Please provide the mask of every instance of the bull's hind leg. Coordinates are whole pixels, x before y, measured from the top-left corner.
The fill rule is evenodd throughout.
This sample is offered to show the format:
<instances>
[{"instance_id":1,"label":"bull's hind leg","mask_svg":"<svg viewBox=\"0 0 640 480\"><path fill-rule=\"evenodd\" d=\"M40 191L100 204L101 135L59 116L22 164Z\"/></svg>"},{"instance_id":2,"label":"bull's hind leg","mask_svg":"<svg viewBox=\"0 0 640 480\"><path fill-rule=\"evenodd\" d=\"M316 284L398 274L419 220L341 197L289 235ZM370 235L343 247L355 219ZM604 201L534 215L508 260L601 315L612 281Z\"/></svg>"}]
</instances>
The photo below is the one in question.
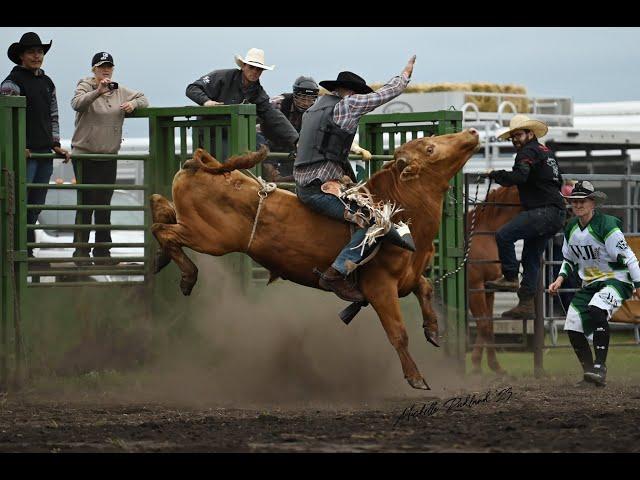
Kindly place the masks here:
<instances>
[{"instance_id":1,"label":"bull's hind leg","mask_svg":"<svg viewBox=\"0 0 640 480\"><path fill-rule=\"evenodd\" d=\"M438 335L438 322L437 316L432 307L433 287L429 280L423 276L421 276L417 286L413 292L418 299L420 305L423 318L423 328L425 337L427 341L438 347L440 346L437 341Z\"/></svg>"},{"instance_id":2,"label":"bull's hind leg","mask_svg":"<svg viewBox=\"0 0 640 480\"><path fill-rule=\"evenodd\" d=\"M431 390L420 373L408 350L408 336L402 319L399 300L397 292L397 284L394 279L376 278L370 283L362 285L364 294L376 311L391 343L397 351L405 378L412 387L418 389Z\"/></svg>"},{"instance_id":3,"label":"bull's hind leg","mask_svg":"<svg viewBox=\"0 0 640 480\"><path fill-rule=\"evenodd\" d=\"M179 224L175 224L171 225L162 223L154 223L150 229L160 244L164 252L177 264L181 271L181 278L180 287L182 292L186 297L190 294L197 280L198 270L196 266L187 256L182 249L184 234L184 227Z\"/></svg>"},{"instance_id":4,"label":"bull's hind leg","mask_svg":"<svg viewBox=\"0 0 640 480\"><path fill-rule=\"evenodd\" d=\"M164 197L158 194L153 194L150 198L150 202L152 221L153 223L168 224L175 224L177 223L175 210L172 204ZM160 244L160 248L156 252L153 270L155 275L171 262L171 257Z\"/></svg>"}]
</instances>

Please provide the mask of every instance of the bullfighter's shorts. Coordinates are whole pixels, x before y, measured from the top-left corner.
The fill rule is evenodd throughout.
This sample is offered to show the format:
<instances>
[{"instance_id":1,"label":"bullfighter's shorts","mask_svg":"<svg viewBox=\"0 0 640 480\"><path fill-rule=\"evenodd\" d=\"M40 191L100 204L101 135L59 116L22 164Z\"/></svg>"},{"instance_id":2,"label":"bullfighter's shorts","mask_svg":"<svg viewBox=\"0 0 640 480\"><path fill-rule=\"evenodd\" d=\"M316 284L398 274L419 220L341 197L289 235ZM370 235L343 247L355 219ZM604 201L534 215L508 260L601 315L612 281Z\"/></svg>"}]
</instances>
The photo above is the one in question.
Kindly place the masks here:
<instances>
[{"instance_id":1,"label":"bullfighter's shorts","mask_svg":"<svg viewBox=\"0 0 640 480\"><path fill-rule=\"evenodd\" d=\"M584 287L576 293L568 309L564 330L570 330L579 332L583 332L586 336L590 336L593 332L595 327L588 311L589 304L608 312L608 320L622 304L624 300L630 298L634 289L631 284L614 279L606 279L608 280L594 282Z\"/></svg>"}]
</instances>

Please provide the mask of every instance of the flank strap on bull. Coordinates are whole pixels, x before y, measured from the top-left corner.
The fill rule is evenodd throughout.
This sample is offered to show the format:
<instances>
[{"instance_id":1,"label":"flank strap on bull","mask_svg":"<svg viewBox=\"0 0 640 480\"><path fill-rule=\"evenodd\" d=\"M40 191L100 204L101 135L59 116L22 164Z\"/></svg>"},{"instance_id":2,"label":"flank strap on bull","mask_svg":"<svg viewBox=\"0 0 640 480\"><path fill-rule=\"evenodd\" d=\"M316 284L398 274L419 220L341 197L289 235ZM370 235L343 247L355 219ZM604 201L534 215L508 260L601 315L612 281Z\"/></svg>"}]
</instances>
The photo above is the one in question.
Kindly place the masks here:
<instances>
[{"instance_id":1,"label":"flank strap on bull","mask_svg":"<svg viewBox=\"0 0 640 480\"><path fill-rule=\"evenodd\" d=\"M259 202L250 237L246 250L248 251L254 239L259 217L263 202L267 197L269 193L273 192L277 189L277 185L272 182L267 182L261 177L256 177L254 174L249 175L260 183L260 187L257 193L259 198Z\"/></svg>"}]
</instances>

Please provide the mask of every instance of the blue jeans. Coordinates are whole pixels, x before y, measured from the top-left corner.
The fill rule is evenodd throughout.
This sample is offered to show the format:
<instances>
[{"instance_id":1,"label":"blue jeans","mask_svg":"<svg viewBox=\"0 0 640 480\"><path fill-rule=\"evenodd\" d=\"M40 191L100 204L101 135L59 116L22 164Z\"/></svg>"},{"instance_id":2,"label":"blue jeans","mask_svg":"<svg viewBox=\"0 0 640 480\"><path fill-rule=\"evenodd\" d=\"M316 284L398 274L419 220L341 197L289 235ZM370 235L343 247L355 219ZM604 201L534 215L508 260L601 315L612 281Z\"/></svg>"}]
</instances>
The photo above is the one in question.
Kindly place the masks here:
<instances>
[{"instance_id":1,"label":"blue jeans","mask_svg":"<svg viewBox=\"0 0 640 480\"><path fill-rule=\"evenodd\" d=\"M27 183L49 184L50 179L53 171L53 159L47 159L39 160L27 158ZM27 204L41 205L45 204L47 193L47 189L43 188L29 188L27 191ZM35 224L41 211L42 210L27 210L27 224ZM35 242L35 232L32 230L27 230L27 242ZM32 153L51 153L51 150L37 152L32 150ZM31 247L27 250L31 253Z\"/></svg>"},{"instance_id":2,"label":"blue jeans","mask_svg":"<svg viewBox=\"0 0 640 480\"><path fill-rule=\"evenodd\" d=\"M321 191L320 185L313 184L305 187L297 186L297 194L299 199L313 210L317 212L335 219L347 222L344 217L345 207L341 201L336 197ZM362 243L367 229L358 227L352 234L349 242L342 250L331 266L344 275L348 275L361 260L366 257L371 250L375 245L365 249L364 253L361 254L362 247L354 248L358 245ZM351 204L349 209L354 212L358 206ZM348 266L347 261L353 262Z\"/></svg>"},{"instance_id":3,"label":"blue jeans","mask_svg":"<svg viewBox=\"0 0 640 480\"><path fill-rule=\"evenodd\" d=\"M540 258L549 239L563 227L566 215L566 210L548 206L522 212L496 232L496 241L502 266L503 275L509 279L517 278L519 267L515 252L514 243L518 240L524 240L521 263L523 267L523 277L520 286L520 295L529 296L535 294L540 266Z\"/></svg>"}]
</instances>

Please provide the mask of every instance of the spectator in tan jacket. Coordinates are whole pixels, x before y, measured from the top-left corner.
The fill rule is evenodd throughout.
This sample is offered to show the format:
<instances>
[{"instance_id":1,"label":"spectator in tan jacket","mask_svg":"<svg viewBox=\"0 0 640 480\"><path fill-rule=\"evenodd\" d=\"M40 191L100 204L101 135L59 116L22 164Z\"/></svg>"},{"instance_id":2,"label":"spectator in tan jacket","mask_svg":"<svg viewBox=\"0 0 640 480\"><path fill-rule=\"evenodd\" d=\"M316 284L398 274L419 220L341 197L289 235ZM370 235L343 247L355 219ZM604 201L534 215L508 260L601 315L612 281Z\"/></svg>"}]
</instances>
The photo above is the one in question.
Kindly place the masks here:
<instances>
[{"instance_id":1,"label":"spectator in tan jacket","mask_svg":"<svg viewBox=\"0 0 640 480\"><path fill-rule=\"evenodd\" d=\"M122 139L122 129L125 115L131 113L137 108L145 108L150 104L143 93L132 90L113 82L114 61L112 55L106 52L99 52L94 55L91 63L94 76L82 79L78 83L71 104L76 113L75 129L72 141L72 155L92 153L107 154L115 154L119 151ZM117 160L73 160L74 171L78 183L87 184L114 184L116 180ZM84 190L78 192L78 205L109 205L113 194L113 190ZM101 260L95 264L118 264L117 260L111 259L110 248L93 247L93 258ZM90 224L94 210L77 210L75 225ZM79 258L89 257L90 250L87 246L75 249L73 256L79 259L74 262L78 265L88 265L90 261ZM110 210L95 210L95 225L110 225ZM96 230L95 242L112 242L110 230ZM74 241L88 243L90 230L75 231Z\"/></svg>"}]
</instances>

